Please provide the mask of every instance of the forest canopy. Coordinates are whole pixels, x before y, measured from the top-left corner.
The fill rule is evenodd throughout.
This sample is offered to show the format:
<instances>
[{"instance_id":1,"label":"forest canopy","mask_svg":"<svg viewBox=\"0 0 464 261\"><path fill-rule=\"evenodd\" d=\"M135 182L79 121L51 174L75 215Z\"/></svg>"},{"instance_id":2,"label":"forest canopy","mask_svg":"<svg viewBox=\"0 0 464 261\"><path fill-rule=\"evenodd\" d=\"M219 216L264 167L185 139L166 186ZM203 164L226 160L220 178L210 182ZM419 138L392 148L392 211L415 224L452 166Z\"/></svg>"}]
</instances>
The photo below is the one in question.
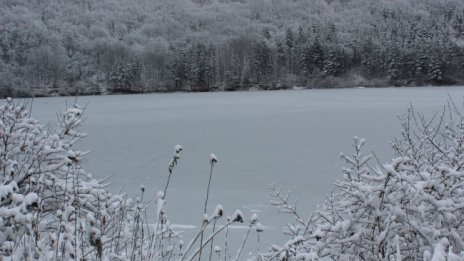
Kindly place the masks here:
<instances>
[{"instance_id":1,"label":"forest canopy","mask_svg":"<svg viewBox=\"0 0 464 261\"><path fill-rule=\"evenodd\" d=\"M0 3L0 96L36 96L165 91L194 91L264 89L278 89L299 86L309 88L364 86L390 86L461 84L464 78L464 2L457 0L379 1L357 0L109 0L33 0L5 0Z\"/></svg>"}]
</instances>

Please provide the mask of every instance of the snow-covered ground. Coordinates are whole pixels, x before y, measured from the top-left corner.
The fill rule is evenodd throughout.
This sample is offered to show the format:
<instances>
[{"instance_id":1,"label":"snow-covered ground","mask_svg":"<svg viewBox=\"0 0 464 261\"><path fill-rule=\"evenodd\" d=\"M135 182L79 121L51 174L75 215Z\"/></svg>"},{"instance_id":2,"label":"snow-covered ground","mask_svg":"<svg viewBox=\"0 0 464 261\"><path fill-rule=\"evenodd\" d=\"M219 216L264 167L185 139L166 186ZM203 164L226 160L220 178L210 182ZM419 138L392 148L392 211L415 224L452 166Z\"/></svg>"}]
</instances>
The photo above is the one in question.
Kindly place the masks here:
<instances>
[{"instance_id":1,"label":"snow-covered ground","mask_svg":"<svg viewBox=\"0 0 464 261\"><path fill-rule=\"evenodd\" d=\"M418 88L350 89L217 93L185 93L109 96L78 97L78 104L87 105L87 120L84 126L89 135L78 147L92 151L83 166L97 178L112 176L111 190L116 192L121 189L136 197L143 183L148 196L154 199L157 191L163 189L168 175L168 166L175 144L181 144L183 148L179 164L174 171L168 192L166 210L171 221L187 231L201 225L204 200L208 180L210 155L214 153L219 159L214 171L209 204L211 213L217 204L223 204L226 214L231 215L235 209L240 208L248 220L252 213L257 213L262 224L267 227L261 243L282 243L286 238L281 235L281 228L288 221L286 215L275 215L275 209L269 205L269 183L276 183L292 191L294 196L300 199L299 208L305 214L309 214L317 204L322 202L332 183L341 176L340 151L351 152L352 137L356 135L367 139L366 149L374 150L381 161L387 161L393 156L388 143L400 130L396 115L405 111L411 103L416 110L430 116L444 105L449 95L460 104L464 95L464 87L424 87ZM76 98L54 98L36 98L33 102L33 116L43 121L53 121L57 113ZM243 229L235 229L237 234L243 235Z\"/></svg>"}]
</instances>

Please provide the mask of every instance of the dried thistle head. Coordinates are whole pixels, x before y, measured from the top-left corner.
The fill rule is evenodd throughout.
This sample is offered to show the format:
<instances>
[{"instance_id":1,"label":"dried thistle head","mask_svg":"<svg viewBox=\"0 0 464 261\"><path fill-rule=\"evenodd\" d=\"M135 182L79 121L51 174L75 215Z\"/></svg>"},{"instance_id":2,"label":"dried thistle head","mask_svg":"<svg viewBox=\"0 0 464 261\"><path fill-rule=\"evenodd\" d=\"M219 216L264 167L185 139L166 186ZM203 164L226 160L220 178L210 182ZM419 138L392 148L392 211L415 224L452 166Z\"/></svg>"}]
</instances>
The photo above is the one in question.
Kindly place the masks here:
<instances>
[{"instance_id":1,"label":"dried thistle head","mask_svg":"<svg viewBox=\"0 0 464 261\"><path fill-rule=\"evenodd\" d=\"M180 158L180 156L179 154L182 150L183 149L181 145L176 145L174 149L174 154L169 164L169 169L168 167L169 173L173 174L172 173L172 172L174 168L177 164L177 162Z\"/></svg>"},{"instance_id":2,"label":"dried thistle head","mask_svg":"<svg viewBox=\"0 0 464 261\"><path fill-rule=\"evenodd\" d=\"M223 215L224 209L223 211L223 206L219 204L220 205L217 205L215 210L214 212L214 216L219 218L220 217L224 216Z\"/></svg>"},{"instance_id":3,"label":"dried thistle head","mask_svg":"<svg viewBox=\"0 0 464 261\"><path fill-rule=\"evenodd\" d=\"M255 225L257 223L258 219L258 215L255 213L253 213L250 219L250 221L251 225Z\"/></svg>"},{"instance_id":4,"label":"dried thistle head","mask_svg":"<svg viewBox=\"0 0 464 261\"><path fill-rule=\"evenodd\" d=\"M177 154L181 152L183 148L182 147L181 145L176 145L175 148L175 153Z\"/></svg>"},{"instance_id":5,"label":"dried thistle head","mask_svg":"<svg viewBox=\"0 0 464 261\"><path fill-rule=\"evenodd\" d=\"M243 223L244 221L243 214L240 210L236 210L233 215L231 219L233 223L234 222L238 222Z\"/></svg>"},{"instance_id":6,"label":"dried thistle head","mask_svg":"<svg viewBox=\"0 0 464 261\"><path fill-rule=\"evenodd\" d=\"M261 223L257 222L255 226L255 229L257 233L260 233L264 231L264 227Z\"/></svg>"},{"instance_id":7,"label":"dried thistle head","mask_svg":"<svg viewBox=\"0 0 464 261\"><path fill-rule=\"evenodd\" d=\"M210 163L213 165L217 163L218 161L218 159L216 155L214 154L210 154Z\"/></svg>"}]
</instances>

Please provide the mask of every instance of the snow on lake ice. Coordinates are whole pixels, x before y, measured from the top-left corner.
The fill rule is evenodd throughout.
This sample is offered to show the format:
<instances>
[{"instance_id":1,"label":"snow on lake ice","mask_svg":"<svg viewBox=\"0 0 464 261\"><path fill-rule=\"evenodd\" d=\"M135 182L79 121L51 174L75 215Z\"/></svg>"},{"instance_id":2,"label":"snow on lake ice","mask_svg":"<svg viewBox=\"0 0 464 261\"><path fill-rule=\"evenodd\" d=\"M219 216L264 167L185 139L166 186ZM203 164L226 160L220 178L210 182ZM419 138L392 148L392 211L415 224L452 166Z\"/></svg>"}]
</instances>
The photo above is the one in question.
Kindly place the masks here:
<instances>
[{"instance_id":1,"label":"snow on lake ice","mask_svg":"<svg viewBox=\"0 0 464 261\"><path fill-rule=\"evenodd\" d=\"M82 106L87 105L86 112L88 118L84 124L84 131L90 134L79 145L79 149L91 151L83 166L97 178L112 176L110 190L117 192L122 189L135 198L140 192L141 183L145 188L145 195L155 202L157 191L163 190L168 174L168 167L175 144L182 144L181 156L171 179L165 209L172 223L187 230L200 226L212 152L220 159L214 169L209 202L209 215L219 203L224 206L225 216L232 215L235 209L242 209L246 223L253 213L258 213L259 222L267 228L261 238L263 246L267 243L283 243L287 237L281 235L281 228L289 219L284 214L275 215L276 210L268 204L270 199L268 185L273 182L291 191L294 198L299 198L299 210L307 216L324 198L335 180L342 177L340 152L351 152L353 139L356 135L367 139L366 152L374 150L381 161L388 161L393 155L388 143L394 137L399 135L400 127L396 116L406 110L411 102L416 110L430 116L444 105L449 95L461 104L464 93L464 87L423 87L417 88L349 89L218 93L185 93L78 97L78 103ZM33 116L44 122L55 120L57 112L73 102L74 98L35 98L33 104ZM152 205L152 212L156 212L156 207Z\"/></svg>"}]
</instances>

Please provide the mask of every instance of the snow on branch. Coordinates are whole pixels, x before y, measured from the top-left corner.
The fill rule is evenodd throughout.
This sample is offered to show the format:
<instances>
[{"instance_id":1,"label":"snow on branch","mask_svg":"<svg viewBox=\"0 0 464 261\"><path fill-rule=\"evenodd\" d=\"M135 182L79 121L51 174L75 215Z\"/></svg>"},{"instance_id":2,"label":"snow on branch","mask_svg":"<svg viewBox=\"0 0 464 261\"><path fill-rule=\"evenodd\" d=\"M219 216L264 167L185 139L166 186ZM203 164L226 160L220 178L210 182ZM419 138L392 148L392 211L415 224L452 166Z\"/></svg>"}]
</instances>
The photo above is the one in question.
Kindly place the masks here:
<instances>
[{"instance_id":1,"label":"snow on branch","mask_svg":"<svg viewBox=\"0 0 464 261\"><path fill-rule=\"evenodd\" d=\"M464 118L461 109L451 99L442 110L428 118L414 111L413 106L399 117L402 130L399 137L391 143L396 156L388 163L375 167L370 166L371 155L363 155L362 148L366 141L355 137L353 146L354 152L350 154L340 154L346 165L342 170L344 179L335 183L333 189L322 206L317 209L308 220L306 229L299 224L289 224L288 229L292 238L284 247L272 247L267 256L282 260L328 258L336 260L463 260L464 256L455 254L464 251L464 228L463 223L464 213ZM289 194L283 193L273 185L271 189L274 200L270 203L277 207L280 212L290 213L297 217L296 206L289 202ZM292 244L297 239L302 239L301 244Z\"/></svg>"}]
</instances>

